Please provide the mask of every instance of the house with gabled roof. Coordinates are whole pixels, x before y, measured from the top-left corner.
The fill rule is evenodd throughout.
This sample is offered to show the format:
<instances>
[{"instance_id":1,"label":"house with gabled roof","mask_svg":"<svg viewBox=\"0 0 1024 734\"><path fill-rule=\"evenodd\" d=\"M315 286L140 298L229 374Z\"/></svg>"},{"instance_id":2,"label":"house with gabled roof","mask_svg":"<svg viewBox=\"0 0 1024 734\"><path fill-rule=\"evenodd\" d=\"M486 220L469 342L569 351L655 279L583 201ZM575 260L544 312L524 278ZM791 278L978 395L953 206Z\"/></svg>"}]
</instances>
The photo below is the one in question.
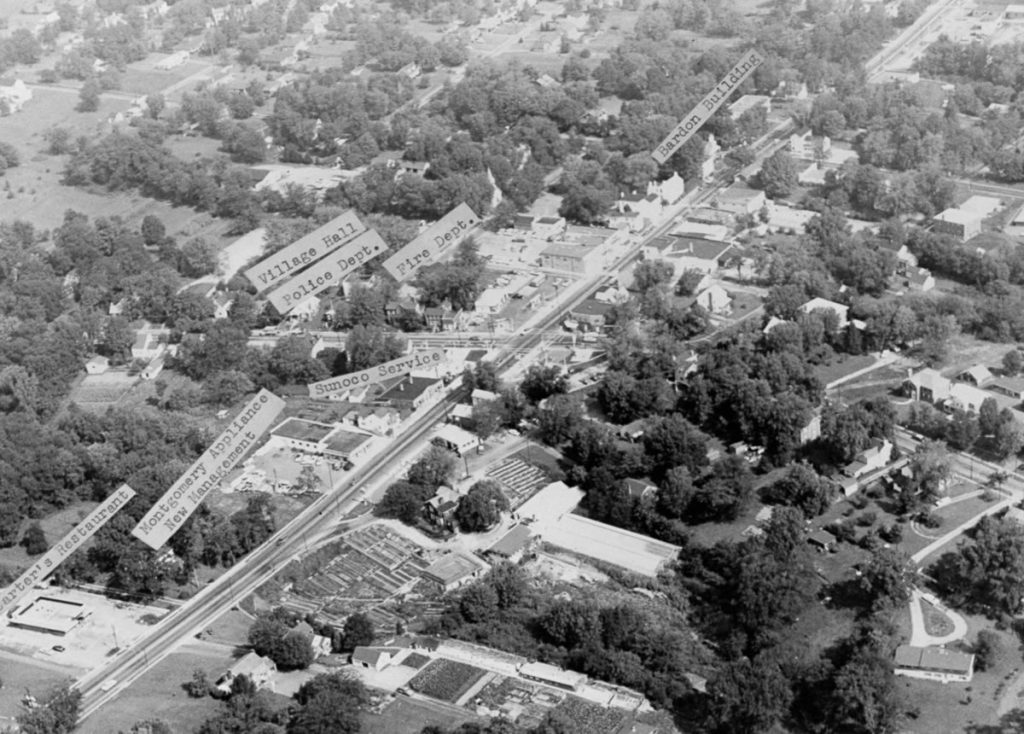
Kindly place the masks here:
<instances>
[{"instance_id":1,"label":"house with gabled roof","mask_svg":"<svg viewBox=\"0 0 1024 734\"><path fill-rule=\"evenodd\" d=\"M961 381L977 387L983 387L993 380L994 376L986 366L978 364L971 367L961 372L957 375L957 379Z\"/></svg>"}]
</instances>

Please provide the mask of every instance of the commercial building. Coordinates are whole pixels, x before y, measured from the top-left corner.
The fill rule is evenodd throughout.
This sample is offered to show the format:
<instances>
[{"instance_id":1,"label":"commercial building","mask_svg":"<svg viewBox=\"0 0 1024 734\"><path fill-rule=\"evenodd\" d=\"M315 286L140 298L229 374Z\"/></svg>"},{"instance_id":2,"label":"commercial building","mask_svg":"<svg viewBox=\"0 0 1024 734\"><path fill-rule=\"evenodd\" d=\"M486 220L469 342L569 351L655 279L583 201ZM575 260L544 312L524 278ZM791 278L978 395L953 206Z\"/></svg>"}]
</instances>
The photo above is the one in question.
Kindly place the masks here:
<instances>
[{"instance_id":1,"label":"commercial building","mask_svg":"<svg viewBox=\"0 0 1024 734\"><path fill-rule=\"evenodd\" d=\"M587 675L573 671L568 671L546 663L530 662L519 666L518 671L521 677L555 687L574 692L578 691L587 681Z\"/></svg>"},{"instance_id":2,"label":"commercial building","mask_svg":"<svg viewBox=\"0 0 1024 734\"><path fill-rule=\"evenodd\" d=\"M544 541L574 553L653 578L670 561L676 558L680 550L679 546L656 540L651 537L599 522L577 515L565 513L557 521L540 523L537 530Z\"/></svg>"},{"instance_id":3,"label":"commercial building","mask_svg":"<svg viewBox=\"0 0 1024 734\"><path fill-rule=\"evenodd\" d=\"M16 610L10 617L10 626L57 635L62 637L91 615L91 610L84 604L54 597L40 596L27 605Z\"/></svg>"},{"instance_id":4,"label":"commercial building","mask_svg":"<svg viewBox=\"0 0 1024 734\"><path fill-rule=\"evenodd\" d=\"M424 580L437 586L441 591L446 593L462 586L484 575L491 568L488 564L470 555L459 552L453 552L439 558L421 572L421 576Z\"/></svg>"},{"instance_id":5,"label":"commercial building","mask_svg":"<svg viewBox=\"0 0 1024 734\"><path fill-rule=\"evenodd\" d=\"M520 560L530 545L533 535L529 527L524 524L518 524L510 530L484 552L486 555L516 563Z\"/></svg>"},{"instance_id":6,"label":"commercial building","mask_svg":"<svg viewBox=\"0 0 1024 734\"><path fill-rule=\"evenodd\" d=\"M414 411L420 407L433 401L442 395L444 387L443 381L439 378L416 376L409 375L405 377L378 396L375 400L382 403L391 405L394 409Z\"/></svg>"},{"instance_id":7,"label":"commercial building","mask_svg":"<svg viewBox=\"0 0 1024 734\"><path fill-rule=\"evenodd\" d=\"M694 270L711 275L718 271L725 256L732 247L731 243L698 237L671 235L663 235L648 242L643 249L645 259L665 261L673 267L673 278L678 279L686 270Z\"/></svg>"},{"instance_id":8,"label":"commercial building","mask_svg":"<svg viewBox=\"0 0 1024 734\"><path fill-rule=\"evenodd\" d=\"M386 648L378 647L358 646L353 649L350 660L352 664L359 667L380 671L387 667L393 660L396 655L400 650L396 648Z\"/></svg>"},{"instance_id":9,"label":"commercial building","mask_svg":"<svg viewBox=\"0 0 1024 734\"><path fill-rule=\"evenodd\" d=\"M982 221L984 217L977 212L964 210L957 208L950 208L941 212L932 219L933 231L951 235L965 241L981 232Z\"/></svg>"},{"instance_id":10,"label":"commercial building","mask_svg":"<svg viewBox=\"0 0 1024 734\"><path fill-rule=\"evenodd\" d=\"M600 259L594 256L597 247L593 245L560 242L549 245L540 253L540 264L543 268L569 274L587 277L597 272L600 268Z\"/></svg>"},{"instance_id":11,"label":"commercial building","mask_svg":"<svg viewBox=\"0 0 1024 734\"><path fill-rule=\"evenodd\" d=\"M373 434L362 430L349 428L339 425L331 425L294 417L290 417L271 430L272 440L281 445L311 454L333 457L354 462L363 457L370 447Z\"/></svg>"},{"instance_id":12,"label":"commercial building","mask_svg":"<svg viewBox=\"0 0 1024 734\"><path fill-rule=\"evenodd\" d=\"M972 681L974 669L974 655L935 647L916 647L908 645L901 645L896 649L894 658L895 674L921 679L938 681L943 683L956 682L966 683Z\"/></svg>"},{"instance_id":13,"label":"commercial building","mask_svg":"<svg viewBox=\"0 0 1024 734\"><path fill-rule=\"evenodd\" d=\"M480 447L481 443L480 439L477 435L450 423L446 423L439 426L436 434L431 442L458 455L463 456Z\"/></svg>"}]
</instances>

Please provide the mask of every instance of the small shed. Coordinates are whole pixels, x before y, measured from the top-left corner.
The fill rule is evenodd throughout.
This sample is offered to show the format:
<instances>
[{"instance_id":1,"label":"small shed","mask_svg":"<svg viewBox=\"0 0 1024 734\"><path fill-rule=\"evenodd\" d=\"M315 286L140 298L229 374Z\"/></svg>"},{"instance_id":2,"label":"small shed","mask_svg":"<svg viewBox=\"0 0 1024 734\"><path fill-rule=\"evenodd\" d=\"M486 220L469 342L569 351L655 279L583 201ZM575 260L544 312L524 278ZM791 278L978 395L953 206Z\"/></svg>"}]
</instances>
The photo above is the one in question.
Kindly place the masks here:
<instances>
[{"instance_id":1,"label":"small shed","mask_svg":"<svg viewBox=\"0 0 1024 734\"><path fill-rule=\"evenodd\" d=\"M810 544L821 551L832 551L837 543L837 537L825 529L820 529L811 533L807 539Z\"/></svg>"}]
</instances>

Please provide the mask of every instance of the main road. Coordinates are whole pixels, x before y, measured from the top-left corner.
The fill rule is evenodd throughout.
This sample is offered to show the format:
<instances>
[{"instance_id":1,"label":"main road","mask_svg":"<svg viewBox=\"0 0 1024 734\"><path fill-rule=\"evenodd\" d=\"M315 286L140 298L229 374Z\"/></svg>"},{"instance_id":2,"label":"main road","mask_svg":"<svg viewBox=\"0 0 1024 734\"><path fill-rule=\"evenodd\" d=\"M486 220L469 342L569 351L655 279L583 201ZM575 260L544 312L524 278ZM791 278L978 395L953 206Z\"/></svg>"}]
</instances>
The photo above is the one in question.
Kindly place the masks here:
<instances>
[{"instance_id":1,"label":"main road","mask_svg":"<svg viewBox=\"0 0 1024 734\"><path fill-rule=\"evenodd\" d=\"M357 497L360 491L386 478L405 453L415 449L447 412L466 395L461 385L421 416L403 433L367 464L357 469L319 498L267 541L177 609L172 610L154 629L150 635L122 652L107 664L88 673L74 685L83 693L81 719L92 715L173 650L178 644L204 629L210 622L273 576L276 572L313 542L336 528L338 511L343 504ZM563 302L550 307L550 313L539 312L523 331L507 335L492 359L499 372L507 371L537 347L575 307L607 284L614 274L638 258L643 243L667 233L682 210L705 202L732 180L728 173L720 173L710 184L689 194L680 202L667 210L664 221L620 254L603 275L577 282L568 288ZM761 139L766 142L780 139L787 128L780 124ZM774 146L759 146L758 157L764 159Z\"/></svg>"}]
</instances>

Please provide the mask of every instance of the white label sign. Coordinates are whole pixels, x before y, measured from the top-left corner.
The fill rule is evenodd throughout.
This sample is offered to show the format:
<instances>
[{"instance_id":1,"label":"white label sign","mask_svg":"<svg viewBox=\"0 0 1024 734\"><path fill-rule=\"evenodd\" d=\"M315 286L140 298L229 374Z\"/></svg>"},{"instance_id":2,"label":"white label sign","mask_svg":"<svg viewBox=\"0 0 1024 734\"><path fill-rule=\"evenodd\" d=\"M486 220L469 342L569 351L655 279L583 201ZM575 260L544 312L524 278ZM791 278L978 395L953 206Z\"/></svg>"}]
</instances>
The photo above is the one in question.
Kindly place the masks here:
<instances>
[{"instance_id":1,"label":"white label sign","mask_svg":"<svg viewBox=\"0 0 1024 734\"><path fill-rule=\"evenodd\" d=\"M207 494L220 484L226 474L246 453L269 427L285 406L285 401L264 389L252 399L205 453L182 475L154 505L133 530L132 534L154 549L161 547L181 526L199 506Z\"/></svg>"},{"instance_id":2,"label":"white label sign","mask_svg":"<svg viewBox=\"0 0 1024 734\"><path fill-rule=\"evenodd\" d=\"M323 258L321 262L298 275L270 293L267 298L282 315L286 313L305 299L340 283L342 277L363 264L387 251L387 245L377 232L370 230L363 233L347 244Z\"/></svg>"},{"instance_id":3,"label":"white label sign","mask_svg":"<svg viewBox=\"0 0 1024 734\"><path fill-rule=\"evenodd\" d=\"M11 585L6 589L0 599L0 613L56 568L93 535L122 507L137 493L127 484L123 484L96 507L70 532L55 544Z\"/></svg>"},{"instance_id":4,"label":"white label sign","mask_svg":"<svg viewBox=\"0 0 1024 734\"><path fill-rule=\"evenodd\" d=\"M407 244L383 263L383 267L397 280L401 282L411 277L421 268L439 261L439 256L462 240L481 220L464 202L444 216Z\"/></svg>"},{"instance_id":5,"label":"white label sign","mask_svg":"<svg viewBox=\"0 0 1024 734\"><path fill-rule=\"evenodd\" d=\"M699 128L719 109L735 88L750 76L756 68L764 62L764 58L755 51L750 51L697 106L693 109L652 153L652 157L657 163L662 164L696 133Z\"/></svg>"},{"instance_id":6,"label":"white label sign","mask_svg":"<svg viewBox=\"0 0 1024 734\"><path fill-rule=\"evenodd\" d=\"M435 349L413 353L408 356L380 364L365 370L337 376L319 382L308 384L310 398L324 398L344 393L354 388L375 384L389 378L404 375L412 371L435 367L444 361L445 349Z\"/></svg>"},{"instance_id":7,"label":"white label sign","mask_svg":"<svg viewBox=\"0 0 1024 734\"><path fill-rule=\"evenodd\" d=\"M245 271L245 275L257 290L261 292L296 274L300 270L312 264L346 243L366 229L353 210L348 210L337 217Z\"/></svg>"}]
</instances>

